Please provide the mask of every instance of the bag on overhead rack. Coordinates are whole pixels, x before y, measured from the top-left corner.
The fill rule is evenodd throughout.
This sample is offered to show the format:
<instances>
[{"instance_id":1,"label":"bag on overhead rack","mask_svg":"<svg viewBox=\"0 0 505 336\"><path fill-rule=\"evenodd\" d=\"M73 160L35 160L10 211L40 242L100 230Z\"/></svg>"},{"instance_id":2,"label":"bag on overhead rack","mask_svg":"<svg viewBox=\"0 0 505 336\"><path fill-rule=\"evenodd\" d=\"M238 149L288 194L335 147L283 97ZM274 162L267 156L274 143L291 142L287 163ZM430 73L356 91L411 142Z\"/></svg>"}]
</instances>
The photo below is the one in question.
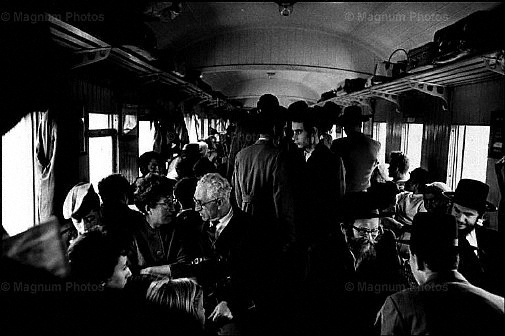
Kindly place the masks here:
<instances>
[{"instance_id":1,"label":"bag on overhead rack","mask_svg":"<svg viewBox=\"0 0 505 336\"><path fill-rule=\"evenodd\" d=\"M425 69L433 67L433 61L436 55L436 46L435 42L429 42L421 46L408 51L408 59L407 72L410 72L415 69L417 71L425 70Z\"/></svg>"},{"instance_id":2,"label":"bag on overhead rack","mask_svg":"<svg viewBox=\"0 0 505 336\"><path fill-rule=\"evenodd\" d=\"M344 91L348 94L354 92L359 91L364 89L366 81L366 79L361 78L358 78L354 79L345 79L343 83L343 91Z\"/></svg>"},{"instance_id":3,"label":"bag on overhead rack","mask_svg":"<svg viewBox=\"0 0 505 336\"><path fill-rule=\"evenodd\" d=\"M399 48L393 51L390 56L388 60L380 62L375 65L374 74L371 80L371 84L373 85L385 83L390 81L401 77L405 75L408 61L408 59L395 62L390 61L395 53L396 54L399 51L403 51L408 58L407 50Z\"/></svg>"},{"instance_id":4,"label":"bag on overhead rack","mask_svg":"<svg viewBox=\"0 0 505 336\"><path fill-rule=\"evenodd\" d=\"M317 101L318 103L324 101L328 100L337 96L337 91L335 90L331 90L326 92L325 92L321 94L321 98Z\"/></svg>"},{"instance_id":5,"label":"bag on overhead rack","mask_svg":"<svg viewBox=\"0 0 505 336\"><path fill-rule=\"evenodd\" d=\"M434 64L446 64L457 60L468 55L493 51L503 48L505 46L502 35L499 31L503 31L504 25L502 18L505 13L503 4L493 9L475 12L451 25L437 31L434 35L434 41L436 45L436 56L434 60Z\"/></svg>"}]
</instances>

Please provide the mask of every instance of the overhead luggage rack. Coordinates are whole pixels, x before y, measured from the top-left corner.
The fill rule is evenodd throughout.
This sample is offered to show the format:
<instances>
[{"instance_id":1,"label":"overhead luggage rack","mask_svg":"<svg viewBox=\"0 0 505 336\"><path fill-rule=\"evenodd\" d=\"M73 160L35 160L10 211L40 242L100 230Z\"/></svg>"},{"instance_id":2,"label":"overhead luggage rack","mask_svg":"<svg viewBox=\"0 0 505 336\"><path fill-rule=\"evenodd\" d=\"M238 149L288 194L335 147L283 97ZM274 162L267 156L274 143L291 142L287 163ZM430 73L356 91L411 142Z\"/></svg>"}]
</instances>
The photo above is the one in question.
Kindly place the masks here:
<instances>
[{"instance_id":1,"label":"overhead luggage rack","mask_svg":"<svg viewBox=\"0 0 505 336\"><path fill-rule=\"evenodd\" d=\"M484 54L470 56L453 63L445 65L433 67L414 73L409 74L405 76L389 82L372 86L359 91L336 97L320 102L314 105L322 106L330 101L342 106L346 106L354 104L363 105L369 105L372 98L379 98L387 100L394 103L399 107L399 95L407 91L416 90L442 99L448 108L448 88L502 78L504 74L502 66L498 61L501 52L493 52Z\"/></svg>"},{"instance_id":2,"label":"overhead luggage rack","mask_svg":"<svg viewBox=\"0 0 505 336\"><path fill-rule=\"evenodd\" d=\"M124 48L114 47L69 24L49 15L50 33L54 41L58 44L73 51L75 55L81 56L80 61L72 67L75 68L88 65L88 64L108 59L122 67L134 72L141 78L153 79L165 84L176 87L189 96L199 98L199 101L214 107L223 107L229 110L234 108L230 103L222 99L215 97L193 84L186 81L179 75L161 70L153 66L133 55Z\"/></svg>"}]
</instances>

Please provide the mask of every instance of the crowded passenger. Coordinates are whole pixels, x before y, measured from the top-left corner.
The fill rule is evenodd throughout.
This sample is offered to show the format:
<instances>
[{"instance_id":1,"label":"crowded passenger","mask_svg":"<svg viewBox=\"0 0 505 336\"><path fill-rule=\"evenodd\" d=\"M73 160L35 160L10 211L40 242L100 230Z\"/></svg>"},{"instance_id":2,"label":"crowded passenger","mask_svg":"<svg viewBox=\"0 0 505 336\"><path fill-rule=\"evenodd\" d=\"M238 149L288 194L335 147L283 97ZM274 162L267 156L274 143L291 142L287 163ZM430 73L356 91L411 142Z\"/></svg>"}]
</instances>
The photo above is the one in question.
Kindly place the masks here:
<instances>
[{"instance_id":1,"label":"crowded passenger","mask_svg":"<svg viewBox=\"0 0 505 336\"><path fill-rule=\"evenodd\" d=\"M142 179L135 194L136 204L144 216L143 221L136 226L132 232L129 259L133 274L152 274L162 276L171 276L171 271L170 264L175 263L179 260L178 242L175 238L176 232L175 227L176 205L173 195L173 189L174 183L167 178L156 174L149 174Z\"/></svg>"},{"instance_id":2,"label":"crowded passenger","mask_svg":"<svg viewBox=\"0 0 505 336\"><path fill-rule=\"evenodd\" d=\"M181 179L185 177L195 177L195 173L194 169L195 165L202 157L199 144L197 143L188 143L190 144L185 144L182 150L180 158L176 165L177 179Z\"/></svg>"},{"instance_id":3,"label":"crowded passenger","mask_svg":"<svg viewBox=\"0 0 505 336\"><path fill-rule=\"evenodd\" d=\"M276 324L275 315L279 313L272 310L270 316L264 312L268 309L273 309L264 302L269 296L274 294L265 283L272 274L272 269L268 264L274 256L263 251L271 246L268 241L269 227L258 222L238 208L232 206L230 199L232 188L229 182L217 173L211 173L202 177L198 182L194 196L195 210L199 212L203 220L207 222L208 230L211 235L213 256L212 266L202 275L206 279L200 279L199 283L206 283L205 287L208 309L205 310L211 315L209 323L211 328L225 334L255 334L254 331L261 327L269 328ZM269 319L269 326L259 325L255 322L255 314L259 314L265 319Z\"/></svg>"},{"instance_id":4,"label":"crowded passenger","mask_svg":"<svg viewBox=\"0 0 505 336\"><path fill-rule=\"evenodd\" d=\"M311 295L308 299L312 307L318 300L322 310L316 309L308 315L318 320L316 311L323 315L329 312L325 303L330 298L335 300L334 289L339 289L338 282L344 278L340 274L346 268L345 263L340 256L344 243L344 239L338 228L338 218L343 207L342 205L345 188L344 171L342 159L331 152L319 139L319 131L316 125L318 121L314 117L313 112L304 101L299 101L290 105L289 109L292 122L293 135L294 143L303 153L299 175L296 180L296 194L297 208L304 210L297 216L300 223L300 234L306 247L307 261L306 279L307 291ZM318 325L323 329L324 322ZM310 332L316 332L315 328Z\"/></svg>"},{"instance_id":5,"label":"crowded passenger","mask_svg":"<svg viewBox=\"0 0 505 336\"><path fill-rule=\"evenodd\" d=\"M408 173L410 165L409 159L403 152L399 151L392 151L390 154L389 169L388 167L389 176L392 180L397 186L399 192L404 191L405 183L408 179Z\"/></svg>"},{"instance_id":6,"label":"crowded passenger","mask_svg":"<svg viewBox=\"0 0 505 336\"><path fill-rule=\"evenodd\" d=\"M236 204L243 211L255 217L257 221L268 223L271 234L278 237L285 250L296 241L296 230L295 226L292 182L289 178L286 156L273 144L273 134L275 115L279 106L278 99L274 95L264 94L257 103L260 111L256 125L260 136L254 144L243 149L236 155L232 182Z\"/></svg>"},{"instance_id":7,"label":"crowded passenger","mask_svg":"<svg viewBox=\"0 0 505 336\"><path fill-rule=\"evenodd\" d=\"M381 144L362 133L363 122L369 120L370 116L362 114L362 110L360 106L347 106L337 121L337 122L342 125L347 137L334 139L330 150L342 158L345 169L346 193L354 193L366 191L370 184L370 179L376 163L377 157Z\"/></svg>"},{"instance_id":8,"label":"crowded passenger","mask_svg":"<svg viewBox=\"0 0 505 336\"><path fill-rule=\"evenodd\" d=\"M195 272L192 266L194 263L207 258L212 254L212 248L210 239L208 233L205 229L205 224L198 212L194 209L195 205L193 198L196 188L197 182L197 178L183 178L176 183L174 187L174 196L180 206L180 210L177 215L175 221L175 227L177 231L177 235L175 238L179 240L179 252L178 259L184 261L188 259L189 263L182 263L172 271L172 277L195 276Z\"/></svg>"},{"instance_id":9,"label":"crowded passenger","mask_svg":"<svg viewBox=\"0 0 505 336\"><path fill-rule=\"evenodd\" d=\"M410 232L410 228L414 216L419 212L426 212L424 205L423 193L422 195L421 189L425 184L429 182L429 175L428 171L422 168L416 168L410 173L410 177L405 184L405 191L401 192L396 195L396 200L394 214L394 218L388 218L385 224L391 229L402 239L408 239L401 236L405 233Z\"/></svg>"},{"instance_id":10,"label":"crowded passenger","mask_svg":"<svg viewBox=\"0 0 505 336\"><path fill-rule=\"evenodd\" d=\"M382 214L387 215L394 215L394 207L396 203L396 196L398 193L398 189L395 183L391 179L388 175L387 169L385 164L377 164L372 174L370 182L371 182L371 186L366 191L371 194L372 199L375 201L378 208Z\"/></svg>"},{"instance_id":11,"label":"crowded passenger","mask_svg":"<svg viewBox=\"0 0 505 336\"><path fill-rule=\"evenodd\" d=\"M348 304L350 313L348 317L352 332L359 335L372 334L376 315L387 296L407 287L408 283L402 272L400 257L396 245L395 235L391 230L383 228L380 222L380 214L369 193L361 193L353 203L346 206L346 212L342 228L349 251L353 259L354 271L349 281L354 285L349 288L347 284L345 289L350 291Z\"/></svg>"},{"instance_id":12,"label":"crowded passenger","mask_svg":"<svg viewBox=\"0 0 505 336\"><path fill-rule=\"evenodd\" d=\"M489 189L488 185L480 181L469 179L461 179L457 186L455 192L444 192L444 196L448 197L452 204L450 213L456 218L456 222L458 226L459 248L459 271L473 284L493 293L504 296L504 289L503 272L501 272L501 267L500 256L503 255L497 232L487 228L483 225L484 215L487 212L492 212L496 211L496 207L487 200Z\"/></svg>"},{"instance_id":13,"label":"crowded passenger","mask_svg":"<svg viewBox=\"0 0 505 336\"><path fill-rule=\"evenodd\" d=\"M201 286L193 280L186 278L168 280L170 279L156 280L151 282L146 292L146 301L142 308L142 321L144 325L142 333L146 335L170 335L193 336L204 335L205 312L203 304L203 300L204 294Z\"/></svg>"},{"instance_id":14,"label":"crowded passenger","mask_svg":"<svg viewBox=\"0 0 505 336\"><path fill-rule=\"evenodd\" d=\"M293 139L298 148L303 151L305 159L302 165L301 174L297 182L297 198L301 200L304 211L302 219L302 234L313 249L318 247L322 243L326 243L330 234L336 232L337 218L343 208L342 204L346 186L344 174L344 166L340 157L333 154L320 140L315 118L305 102L301 101L292 104L292 127L294 134Z\"/></svg>"},{"instance_id":15,"label":"crowded passenger","mask_svg":"<svg viewBox=\"0 0 505 336\"><path fill-rule=\"evenodd\" d=\"M444 214L448 213L449 209L449 201L443 194L443 192L449 192L450 188L446 184L442 182L433 182L423 186L420 190L423 194L424 206L427 212L433 213Z\"/></svg>"},{"instance_id":16,"label":"crowded passenger","mask_svg":"<svg viewBox=\"0 0 505 336\"><path fill-rule=\"evenodd\" d=\"M138 165L141 175L140 177L144 177L150 173L165 174L165 167L161 156L158 152L152 151L143 153L138 160Z\"/></svg>"},{"instance_id":17,"label":"crowded passenger","mask_svg":"<svg viewBox=\"0 0 505 336\"><path fill-rule=\"evenodd\" d=\"M74 239L79 235L83 234L89 231L98 230L102 230L102 221L100 207L100 199L98 195L95 191L92 184L82 182L77 184L68 192L63 205L63 215L66 220L71 219L73 227L66 225L62 230L63 240L68 247Z\"/></svg>"},{"instance_id":18,"label":"crowded passenger","mask_svg":"<svg viewBox=\"0 0 505 336\"><path fill-rule=\"evenodd\" d=\"M453 216L427 213L418 213L414 218L410 240L410 264L413 272L420 286L414 289L407 289L394 294L388 297L380 311L377 319L378 333L385 335L497 335L502 329L505 315L504 310L504 299L472 284L458 270L458 240L466 238L458 238L458 227Z\"/></svg>"},{"instance_id":19,"label":"crowded passenger","mask_svg":"<svg viewBox=\"0 0 505 336\"><path fill-rule=\"evenodd\" d=\"M103 225L106 230L113 232L127 241L129 235L139 224L143 222L142 214L140 212L133 210L128 207L129 199L133 197L130 185L127 179L123 176L119 174L112 174L99 181L98 186L99 194L102 200L101 212Z\"/></svg>"},{"instance_id":20,"label":"crowded passenger","mask_svg":"<svg viewBox=\"0 0 505 336\"><path fill-rule=\"evenodd\" d=\"M203 141L198 142L200 152L200 157L197 162L193 165L193 169L194 175L197 179L201 178L204 175L208 173L212 173L216 172L217 168L211 160L210 154L215 155L215 150L210 151L209 147L207 143Z\"/></svg>"},{"instance_id":21,"label":"crowded passenger","mask_svg":"<svg viewBox=\"0 0 505 336\"><path fill-rule=\"evenodd\" d=\"M76 328L75 333L79 335L86 335L91 334L106 335L112 332L126 332L128 328L125 323L132 308L129 304L129 300L124 290L125 285L132 274L127 264L127 251L125 246L113 236L99 231L88 231L77 238L70 246L68 250L68 258L71 269L70 279L75 282L69 295L72 299L72 320ZM88 320L91 311L95 313L92 318ZM89 323L82 324L82 319L86 319Z\"/></svg>"}]
</instances>

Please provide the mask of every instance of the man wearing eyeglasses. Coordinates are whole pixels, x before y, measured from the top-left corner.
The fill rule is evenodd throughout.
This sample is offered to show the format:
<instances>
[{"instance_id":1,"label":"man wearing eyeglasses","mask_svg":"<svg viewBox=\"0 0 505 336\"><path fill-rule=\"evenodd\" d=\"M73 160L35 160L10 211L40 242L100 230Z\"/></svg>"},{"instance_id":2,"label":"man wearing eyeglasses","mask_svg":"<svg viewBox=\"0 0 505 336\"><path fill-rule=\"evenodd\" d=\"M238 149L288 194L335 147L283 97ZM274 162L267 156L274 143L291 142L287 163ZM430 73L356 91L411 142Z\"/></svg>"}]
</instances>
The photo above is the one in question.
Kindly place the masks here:
<instances>
[{"instance_id":1,"label":"man wearing eyeglasses","mask_svg":"<svg viewBox=\"0 0 505 336\"><path fill-rule=\"evenodd\" d=\"M270 245L268 241L259 237L268 231L261 227L262 223L253 222L252 218L237 208L231 207L230 198L232 188L229 182L218 173L208 173L199 180L194 195L195 209L207 223L209 235L212 242L213 257L217 263L207 274L203 274L205 283L214 283L212 290L216 299L216 306L211 308L211 313L207 318L209 325L223 334L233 334L245 331L251 332L252 324L250 320L252 311L261 312L264 294L265 280L269 274L268 259L266 252L262 252L266 246Z\"/></svg>"},{"instance_id":2,"label":"man wearing eyeglasses","mask_svg":"<svg viewBox=\"0 0 505 336\"><path fill-rule=\"evenodd\" d=\"M370 196L365 193L360 193L353 204L346 204L346 210L344 222L341 227L346 239L349 253L353 256L355 270L349 282L344 289L349 299L349 310L350 314L348 322L353 326L353 333L360 334L367 334L372 332L376 313L387 296L407 287L407 280L402 276L400 260L396 246L394 233L382 227L380 223L379 212Z\"/></svg>"}]
</instances>

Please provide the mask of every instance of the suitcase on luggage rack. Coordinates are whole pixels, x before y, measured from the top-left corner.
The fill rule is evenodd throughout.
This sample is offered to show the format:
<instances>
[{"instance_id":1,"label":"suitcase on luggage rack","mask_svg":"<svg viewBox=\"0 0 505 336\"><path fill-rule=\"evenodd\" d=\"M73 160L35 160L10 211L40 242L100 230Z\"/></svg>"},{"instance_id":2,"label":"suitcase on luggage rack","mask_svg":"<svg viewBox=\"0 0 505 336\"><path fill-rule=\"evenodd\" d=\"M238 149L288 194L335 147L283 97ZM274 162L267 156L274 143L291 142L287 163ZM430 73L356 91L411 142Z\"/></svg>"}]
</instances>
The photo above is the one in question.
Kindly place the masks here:
<instances>
[{"instance_id":1,"label":"suitcase on luggage rack","mask_svg":"<svg viewBox=\"0 0 505 336\"><path fill-rule=\"evenodd\" d=\"M436 46L435 42L428 42L426 44L408 51L408 59L407 72L413 73L428 69L434 67L433 63L436 53Z\"/></svg>"},{"instance_id":2,"label":"suitcase on luggage rack","mask_svg":"<svg viewBox=\"0 0 505 336\"><path fill-rule=\"evenodd\" d=\"M505 6L502 4L496 8L489 10L477 11L451 25L437 31L434 35L434 41L437 49L434 63L439 65L453 62L468 55L487 52L503 48L504 45L502 33L504 26L502 19Z\"/></svg>"}]
</instances>

